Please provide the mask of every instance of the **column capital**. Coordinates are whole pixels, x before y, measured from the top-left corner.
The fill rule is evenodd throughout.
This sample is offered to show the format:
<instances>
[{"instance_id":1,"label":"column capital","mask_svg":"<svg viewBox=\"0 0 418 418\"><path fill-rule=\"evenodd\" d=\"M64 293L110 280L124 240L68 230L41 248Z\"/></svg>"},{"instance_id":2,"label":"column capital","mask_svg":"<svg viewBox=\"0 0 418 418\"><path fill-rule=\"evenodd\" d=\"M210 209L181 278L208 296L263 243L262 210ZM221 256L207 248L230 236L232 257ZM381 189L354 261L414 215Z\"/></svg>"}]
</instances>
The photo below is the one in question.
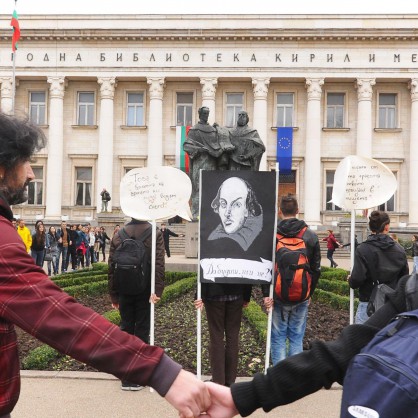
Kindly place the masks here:
<instances>
[{"instance_id":1,"label":"column capital","mask_svg":"<svg viewBox=\"0 0 418 418\"><path fill-rule=\"evenodd\" d=\"M65 90L66 85L67 87L67 82L64 76L52 76L47 78L47 83L51 84L49 89L50 93L50 98L55 98L62 99L64 98Z\"/></svg>"},{"instance_id":2,"label":"column capital","mask_svg":"<svg viewBox=\"0 0 418 418\"><path fill-rule=\"evenodd\" d=\"M13 81L12 77L0 77L1 89L1 97L4 98L9 98L11 99L13 95Z\"/></svg>"},{"instance_id":3,"label":"column capital","mask_svg":"<svg viewBox=\"0 0 418 418\"><path fill-rule=\"evenodd\" d=\"M306 79L306 82L305 86L307 90L308 96L308 100L319 100L321 99L322 91L322 86L324 83L324 79L322 78L308 78L310 79Z\"/></svg>"},{"instance_id":4,"label":"column capital","mask_svg":"<svg viewBox=\"0 0 418 418\"><path fill-rule=\"evenodd\" d=\"M100 99L109 99L113 100L114 98L115 89L117 85L116 78L114 77L98 77L98 83L100 86Z\"/></svg>"},{"instance_id":5,"label":"column capital","mask_svg":"<svg viewBox=\"0 0 418 418\"><path fill-rule=\"evenodd\" d=\"M357 90L358 97L358 101L366 100L371 101L373 96L373 87L376 83L375 79L369 78L371 79L357 79L355 82L355 87L358 91Z\"/></svg>"},{"instance_id":6,"label":"column capital","mask_svg":"<svg viewBox=\"0 0 418 418\"><path fill-rule=\"evenodd\" d=\"M412 78L408 84L408 88L410 89L411 98L412 103L413 102L418 100L418 78Z\"/></svg>"},{"instance_id":7,"label":"column capital","mask_svg":"<svg viewBox=\"0 0 418 418\"><path fill-rule=\"evenodd\" d=\"M150 85L149 89L150 99L157 99L162 100L163 98L164 91L165 85L165 78L163 77L149 77L146 82Z\"/></svg>"},{"instance_id":8,"label":"column capital","mask_svg":"<svg viewBox=\"0 0 418 418\"><path fill-rule=\"evenodd\" d=\"M200 83L202 86L202 99L204 100L206 99L215 100L216 88L218 83L217 78L200 78Z\"/></svg>"},{"instance_id":9,"label":"column capital","mask_svg":"<svg viewBox=\"0 0 418 418\"><path fill-rule=\"evenodd\" d=\"M262 77L260 78L252 78L252 82L254 95L255 100L260 99L266 100L267 98L268 91L268 87L270 83L270 78Z\"/></svg>"}]
</instances>

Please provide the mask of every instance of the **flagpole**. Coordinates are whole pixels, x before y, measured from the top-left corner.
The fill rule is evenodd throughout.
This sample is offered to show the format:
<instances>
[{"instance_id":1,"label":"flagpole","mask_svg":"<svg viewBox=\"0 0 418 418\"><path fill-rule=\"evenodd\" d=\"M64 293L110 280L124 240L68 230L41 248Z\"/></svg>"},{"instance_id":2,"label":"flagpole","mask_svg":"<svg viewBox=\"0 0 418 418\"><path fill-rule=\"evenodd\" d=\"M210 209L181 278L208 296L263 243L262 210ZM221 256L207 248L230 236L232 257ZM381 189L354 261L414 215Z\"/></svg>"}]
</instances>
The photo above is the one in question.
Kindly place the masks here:
<instances>
[{"instance_id":1,"label":"flagpole","mask_svg":"<svg viewBox=\"0 0 418 418\"><path fill-rule=\"evenodd\" d=\"M15 111L15 92L16 88L15 63L16 56L15 37L14 39L16 29L15 24L17 22L13 22L13 18L17 20L16 8L17 4L17 0L15 0L15 5L12 19L13 27L13 34L12 49L13 47L12 56L12 105L11 114L14 115ZM18 31L19 30L18 34L18 38L20 38L20 30L17 24Z\"/></svg>"},{"instance_id":2,"label":"flagpole","mask_svg":"<svg viewBox=\"0 0 418 418\"><path fill-rule=\"evenodd\" d=\"M15 91L16 87L15 80L15 52L12 52L12 93L12 105L11 114L14 115L15 111Z\"/></svg>"}]
</instances>

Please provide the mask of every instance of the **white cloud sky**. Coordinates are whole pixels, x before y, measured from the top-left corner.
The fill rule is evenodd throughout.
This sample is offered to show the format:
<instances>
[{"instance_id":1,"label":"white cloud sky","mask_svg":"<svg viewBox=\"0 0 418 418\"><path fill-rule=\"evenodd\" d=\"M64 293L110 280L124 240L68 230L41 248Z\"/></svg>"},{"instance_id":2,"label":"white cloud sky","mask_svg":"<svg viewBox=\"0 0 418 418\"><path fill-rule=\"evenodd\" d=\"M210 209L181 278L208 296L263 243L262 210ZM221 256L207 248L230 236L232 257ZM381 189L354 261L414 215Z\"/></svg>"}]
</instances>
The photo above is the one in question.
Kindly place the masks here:
<instances>
[{"instance_id":1,"label":"white cloud sky","mask_svg":"<svg viewBox=\"0 0 418 418\"><path fill-rule=\"evenodd\" d=\"M374 0L370 1L362 0L265 0L209 0L205 1L199 0L17 0L16 9L19 15L28 14L201 14L332 14L418 14L418 3L412 0ZM15 6L15 0L0 0L0 14L11 14Z\"/></svg>"}]
</instances>

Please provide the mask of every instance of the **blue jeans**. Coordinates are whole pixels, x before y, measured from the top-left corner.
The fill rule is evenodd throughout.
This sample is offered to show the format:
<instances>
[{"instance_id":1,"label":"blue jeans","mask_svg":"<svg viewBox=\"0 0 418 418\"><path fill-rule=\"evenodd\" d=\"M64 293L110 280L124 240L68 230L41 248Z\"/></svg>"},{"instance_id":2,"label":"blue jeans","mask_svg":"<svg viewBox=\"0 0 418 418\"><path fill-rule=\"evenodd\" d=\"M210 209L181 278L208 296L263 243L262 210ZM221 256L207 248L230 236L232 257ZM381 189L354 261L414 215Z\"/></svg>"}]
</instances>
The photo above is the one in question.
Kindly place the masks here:
<instances>
[{"instance_id":1,"label":"blue jeans","mask_svg":"<svg viewBox=\"0 0 418 418\"><path fill-rule=\"evenodd\" d=\"M412 274L416 273L417 271L418 273L418 256L414 256L413 259L413 269Z\"/></svg>"},{"instance_id":2,"label":"blue jeans","mask_svg":"<svg viewBox=\"0 0 418 418\"><path fill-rule=\"evenodd\" d=\"M43 250L39 251L31 249L31 255L34 260L36 265L40 267L44 267L43 266L45 251Z\"/></svg>"},{"instance_id":3,"label":"blue jeans","mask_svg":"<svg viewBox=\"0 0 418 418\"><path fill-rule=\"evenodd\" d=\"M369 318L369 316L367 314L367 310L368 302L359 302L355 318L355 324L362 324L368 320Z\"/></svg>"},{"instance_id":4,"label":"blue jeans","mask_svg":"<svg viewBox=\"0 0 418 418\"><path fill-rule=\"evenodd\" d=\"M274 303L274 307L272 315L271 346L271 353L273 365L289 356L297 354L303 351L303 340L305 332L307 319L309 300L295 305L285 305L276 300ZM289 349L287 353L286 340L289 340Z\"/></svg>"},{"instance_id":5,"label":"blue jeans","mask_svg":"<svg viewBox=\"0 0 418 418\"><path fill-rule=\"evenodd\" d=\"M67 257L68 247L67 247L61 246L63 247L59 247L59 253L57 263L57 268L58 270L59 260L60 256L62 256L61 267L61 272L65 272L67 269Z\"/></svg>"}]
</instances>

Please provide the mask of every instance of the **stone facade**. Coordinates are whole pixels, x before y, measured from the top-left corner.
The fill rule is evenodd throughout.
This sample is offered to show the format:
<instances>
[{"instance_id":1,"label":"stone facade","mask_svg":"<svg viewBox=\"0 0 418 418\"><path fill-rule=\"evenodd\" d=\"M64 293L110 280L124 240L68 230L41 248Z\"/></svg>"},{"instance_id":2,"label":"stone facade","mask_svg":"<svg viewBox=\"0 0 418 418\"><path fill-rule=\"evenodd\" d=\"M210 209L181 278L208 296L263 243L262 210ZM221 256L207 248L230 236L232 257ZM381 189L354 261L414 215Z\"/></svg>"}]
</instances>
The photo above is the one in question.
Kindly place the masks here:
<instances>
[{"instance_id":1,"label":"stone facade","mask_svg":"<svg viewBox=\"0 0 418 418\"><path fill-rule=\"evenodd\" d=\"M198 15L176 16L152 15L84 16L62 16L20 16L22 35L16 57L16 73L15 114L30 113L31 117L44 106L45 116L40 123L49 139L48 148L40 153L34 167L38 168L39 177L32 203L14 207L14 212L26 218L44 217L53 221L65 215L74 220L95 219L100 209L100 192L105 186L112 195L111 207L116 214L119 210L119 182L128 169L150 165L174 165L176 129L181 93L188 95L192 126L197 120L197 109L204 104L211 109L211 121L227 126L233 105L241 106L250 115L250 125L257 129L267 148L262 164L264 170L275 168L276 138L283 98L291 99L293 135L293 174L285 187L299 196L301 214L310 225L331 225L345 214L327 204L333 173L341 159L350 154L366 155L382 161L396 174L398 189L393 199L384 206L390 211L393 225L418 226L418 196L414 173L418 170L418 40L417 36L418 16L326 15L304 16ZM10 112L13 101L10 35L0 38L0 106L3 111ZM3 27L9 26L9 16L0 16Z\"/></svg>"}]
</instances>

